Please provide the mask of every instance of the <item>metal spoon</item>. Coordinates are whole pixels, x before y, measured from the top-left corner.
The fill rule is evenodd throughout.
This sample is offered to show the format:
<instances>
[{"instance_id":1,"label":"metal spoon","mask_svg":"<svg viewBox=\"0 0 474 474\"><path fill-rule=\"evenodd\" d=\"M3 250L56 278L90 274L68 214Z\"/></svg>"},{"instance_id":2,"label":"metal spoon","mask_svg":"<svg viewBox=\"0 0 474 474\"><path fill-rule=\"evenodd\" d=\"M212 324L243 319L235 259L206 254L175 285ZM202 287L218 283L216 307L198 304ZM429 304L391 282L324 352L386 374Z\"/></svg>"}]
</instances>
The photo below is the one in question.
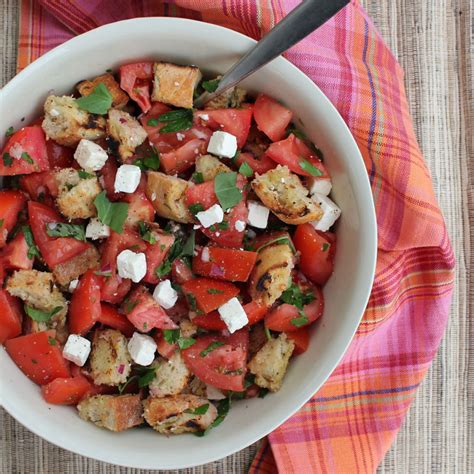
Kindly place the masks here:
<instances>
[{"instance_id":1,"label":"metal spoon","mask_svg":"<svg viewBox=\"0 0 474 474\"><path fill-rule=\"evenodd\" d=\"M305 0L293 10L269 32L235 64L228 70L220 80L217 89L212 93L205 92L195 100L194 105L197 108L204 106L208 102L229 89L300 41L323 24L349 3L350 0Z\"/></svg>"}]
</instances>

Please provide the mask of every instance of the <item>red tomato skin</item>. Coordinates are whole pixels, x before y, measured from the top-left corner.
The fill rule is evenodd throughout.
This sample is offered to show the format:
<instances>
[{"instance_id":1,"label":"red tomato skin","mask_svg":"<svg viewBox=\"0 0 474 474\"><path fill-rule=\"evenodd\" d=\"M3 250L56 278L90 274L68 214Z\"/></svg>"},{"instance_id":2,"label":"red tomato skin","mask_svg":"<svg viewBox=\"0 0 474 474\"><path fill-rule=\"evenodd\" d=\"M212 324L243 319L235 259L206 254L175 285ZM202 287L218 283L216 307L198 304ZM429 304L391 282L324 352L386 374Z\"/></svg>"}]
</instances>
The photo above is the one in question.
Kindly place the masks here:
<instances>
[{"instance_id":1,"label":"red tomato skin","mask_svg":"<svg viewBox=\"0 0 474 474\"><path fill-rule=\"evenodd\" d=\"M209 313L225 303L230 299L238 295L240 290L234 285L228 282L219 281L208 278L196 278L185 282L182 286L182 288L189 301L190 297L195 299L196 305L198 310L204 313ZM217 290L219 293L213 295L212 290ZM208 293L210 289L212 293Z\"/></svg>"},{"instance_id":2,"label":"red tomato skin","mask_svg":"<svg viewBox=\"0 0 474 474\"><path fill-rule=\"evenodd\" d=\"M3 159L0 160L0 176L9 176L21 174L28 174L48 170L50 166L48 159L45 136L41 126L32 126L22 128L16 132L10 137L1 153L2 158L8 153L13 160L11 166L6 166ZM20 156L25 152L33 162L32 164Z\"/></svg>"},{"instance_id":3,"label":"red tomato skin","mask_svg":"<svg viewBox=\"0 0 474 474\"><path fill-rule=\"evenodd\" d=\"M49 207L55 207L55 199L58 195L59 191L55 178L55 172L51 170L42 172L25 175L20 178L20 188L26 192L32 200L41 202Z\"/></svg>"},{"instance_id":4,"label":"red tomato skin","mask_svg":"<svg viewBox=\"0 0 474 474\"><path fill-rule=\"evenodd\" d=\"M99 280L93 270L88 270L80 279L78 286L74 291L72 295L68 316L68 324L70 332L74 334L86 335L99 319L101 315L100 292L100 287Z\"/></svg>"},{"instance_id":5,"label":"red tomato skin","mask_svg":"<svg viewBox=\"0 0 474 474\"><path fill-rule=\"evenodd\" d=\"M310 336L309 331L307 327L302 328L295 331L287 332L287 337L295 343L294 355L299 355L303 353L308 349L310 340Z\"/></svg>"},{"instance_id":6,"label":"red tomato skin","mask_svg":"<svg viewBox=\"0 0 474 474\"><path fill-rule=\"evenodd\" d=\"M100 172L101 176L100 181L107 194L108 199L112 201L117 201L122 199L125 194L120 192L118 193L115 192L115 186L114 188L115 179L118 168L117 162L113 157L109 157Z\"/></svg>"},{"instance_id":7,"label":"red tomato skin","mask_svg":"<svg viewBox=\"0 0 474 474\"><path fill-rule=\"evenodd\" d=\"M177 259L173 261L172 266L171 275L172 281L180 285L194 278L194 275L192 271L188 266L182 259Z\"/></svg>"},{"instance_id":8,"label":"red tomato skin","mask_svg":"<svg viewBox=\"0 0 474 474\"><path fill-rule=\"evenodd\" d=\"M201 276L210 277L222 280L246 282L255 264L258 255L256 252L227 248L208 246L198 250L197 256L194 256L192 262L193 272ZM202 251L206 248L209 254L208 261L202 261Z\"/></svg>"},{"instance_id":9,"label":"red tomato skin","mask_svg":"<svg viewBox=\"0 0 474 474\"><path fill-rule=\"evenodd\" d=\"M84 376L76 376L78 377L56 378L47 384L42 386L41 389L42 395L45 401L51 404L64 405L77 405L88 392L92 388L90 383Z\"/></svg>"},{"instance_id":10,"label":"red tomato skin","mask_svg":"<svg viewBox=\"0 0 474 474\"><path fill-rule=\"evenodd\" d=\"M147 243L146 255L147 267L147 272L143 280L144 282L152 284L157 284L159 281L156 271L166 257L175 240L175 236L161 232L159 234L155 233L157 239L154 244Z\"/></svg>"},{"instance_id":11,"label":"red tomato skin","mask_svg":"<svg viewBox=\"0 0 474 474\"><path fill-rule=\"evenodd\" d=\"M6 290L0 289L0 344L2 344L9 339L14 338L20 335L22 331L22 321L23 319L22 304L20 300L10 295Z\"/></svg>"},{"instance_id":12,"label":"red tomato skin","mask_svg":"<svg viewBox=\"0 0 474 474\"><path fill-rule=\"evenodd\" d=\"M16 190L0 190L0 221L2 224L0 227L0 248L4 247L9 233L13 228L17 222L18 218L18 214L24 207L27 198L24 193Z\"/></svg>"},{"instance_id":13,"label":"red tomato skin","mask_svg":"<svg viewBox=\"0 0 474 474\"><path fill-rule=\"evenodd\" d=\"M149 222L153 222L155 213L153 206L146 196L144 192L138 190L133 193L127 194L123 197L122 201L129 203L128 213L125 226L132 228L137 227L139 221Z\"/></svg>"},{"instance_id":14,"label":"red tomato skin","mask_svg":"<svg viewBox=\"0 0 474 474\"><path fill-rule=\"evenodd\" d=\"M49 338L55 338L55 331L43 331L22 336L7 340L5 346L7 352L16 364L28 378L39 385L44 385L59 377L66 378L70 376L70 371L68 363L63 357L57 341L55 345L49 344Z\"/></svg>"},{"instance_id":15,"label":"red tomato skin","mask_svg":"<svg viewBox=\"0 0 474 474\"><path fill-rule=\"evenodd\" d=\"M259 94L254 106L254 118L257 125L258 129L265 133L272 141L279 141L284 137L286 130L293 117L293 113L288 109L272 98L263 94Z\"/></svg>"},{"instance_id":16,"label":"red tomato skin","mask_svg":"<svg viewBox=\"0 0 474 474\"><path fill-rule=\"evenodd\" d=\"M256 157L248 152L242 152L237 158L237 163L240 167L243 163L247 163L252 169L254 173L263 174L272 169L276 168L277 163L263 153L260 157Z\"/></svg>"},{"instance_id":17,"label":"red tomato skin","mask_svg":"<svg viewBox=\"0 0 474 474\"><path fill-rule=\"evenodd\" d=\"M142 62L123 65L119 68L120 82L120 87L127 92L131 99L136 102L144 113L148 112L151 107L150 93L151 83L153 76L153 62Z\"/></svg>"},{"instance_id":18,"label":"red tomato skin","mask_svg":"<svg viewBox=\"0 0 474 474\"><path fill-rule=\"evenodd\" d=\"M155 341L157 345L157 351L159 355L169 360L174 354L178 348L177 344L170 344L165 340L162 332L160 331L152 336Z\"/></svg>"},{"instance_id":19,"label":"red tomato skin","mask_svg":"<svg viewBox=\"0 0 474 474\"><path fill-rule=\"evenodd\" d=\"M60 169L70 167L73 165L74 161L73 154L74 156L74 149L57 144L54 140L50 139L46 141L47 154L49 163L51 169L60 168Z\"/></svg>"},{"instance_id":20,"label":"red tomato skin","mask_svg":"<svg viewBox=\"0 0 474 474\"><path fill-rule=\"evenodd\" d=\"M160 165L166 174L173 174L182 173L194 165L198 156L206 153L207 146L205 141L198 139L193 139L178 148L162 154L160 156Z\"/></svg>"},{"instance_id":21,"label":"red tomato skin","mask_svg":"<svg viewBox=\"0 0 474 474\"><path fill-rule=\"evenodd\" d=\"M23 233L19 232L2 250L0 253L0 263L3 264L4 268L10 270L30 270L33 266L33 259L28 258L28 247Z\"/></svg>"},{"instance_id":22,"label":"red tomato skin","mask_svg":"<svg viewBox=\"0 0 474 474\"><path fill-rule=\"evenodd\" d=\"M336 250L336 239L335 234L319 232L310 224L303 224L298 226L293 237L294 244L296 248L300 253L299 268L308 279L319 285L324 285L333 273L334 263L334 258ZM324 248L329 245L325 251Z\"/></svg>"},{"instance_id":23,"label":"red tomato skin","mask_svg":"<svg viewBox=\"0 0 474 474\"><path fill-rule=\"evenodd\" d=\"M124 315L120 314L116 308L112 305L104 303L101 303L101 312L98 319L98 322L104 325L118 330L123 333L127 337L131 337L135 331L134 327L128 320Z\"/></svg>"}]
</instances>

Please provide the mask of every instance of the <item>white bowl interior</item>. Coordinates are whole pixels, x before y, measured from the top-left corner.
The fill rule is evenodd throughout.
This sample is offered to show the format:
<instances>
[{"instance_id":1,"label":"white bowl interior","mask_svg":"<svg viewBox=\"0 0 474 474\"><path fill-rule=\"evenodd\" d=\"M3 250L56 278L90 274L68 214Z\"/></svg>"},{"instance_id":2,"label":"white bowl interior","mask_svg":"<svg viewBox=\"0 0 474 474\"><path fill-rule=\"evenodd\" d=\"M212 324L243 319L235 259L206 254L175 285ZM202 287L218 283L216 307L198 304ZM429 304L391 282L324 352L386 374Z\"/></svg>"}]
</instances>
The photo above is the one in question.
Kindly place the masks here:
<instances>
[{"instance_id":1,"label":"white bowl interior","mask_svg":"<svg viewBox=\"0 0 474 474\"><path fill-rule=\"evenodd\" d=\"M376 227L372 197L365 167L355 142L340 116L320 90L303 74L283 58L278 58L246 80L243 85L254 91L262 91L280 100L294 111L308 136L321 148L333 179L333 197L343 211L338 226L338 247L334 274L324 289L326 304L324 316L314 327L309 351L293 359L281 390L265 398L235 403L224 423L203 439L190 435L167 438L150 431L138 429L116 434L100 429L79 419L74 409L46 404L42 399L38 388L26 378L9 358L4 350L0 348L0 399L4 407L19 421L35 433L60 446L83 455L109 462L139 468L182 468L209 462L241 449L262 437L278 426L314 394L328 377L344 353L358 325L369 295L374 273L376 250ZM10 82L0 93L0 132L12 125L17 129L37 115L49 90L66 94L79 80L88 78L132 60L143 59L157 59L197 65L207 72L221 73L253 45L253 40L232 31L209 24L179 19L155 18L131 20L105 26L68 42L39 59Z\"/></svg>"}]
</instances>

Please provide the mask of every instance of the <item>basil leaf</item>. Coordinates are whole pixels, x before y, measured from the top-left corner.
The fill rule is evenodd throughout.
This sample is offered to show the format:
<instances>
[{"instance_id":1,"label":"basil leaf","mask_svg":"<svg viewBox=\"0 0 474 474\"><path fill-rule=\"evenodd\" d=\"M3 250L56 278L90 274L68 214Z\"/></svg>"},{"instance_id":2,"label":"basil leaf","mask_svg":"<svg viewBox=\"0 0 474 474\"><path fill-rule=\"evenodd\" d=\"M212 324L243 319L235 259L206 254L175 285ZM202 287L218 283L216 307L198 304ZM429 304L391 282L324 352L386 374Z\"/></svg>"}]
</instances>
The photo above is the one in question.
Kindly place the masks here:
<instances>
[{"instance_id":1,"label":"basil leaf","mask_svg":"<svg viewBox=\"0 0 474 474\"><path fill-rule=\"evenodd\" d=\"M104 83L100 83L95 86L93 90L89 95L76 99L76 104L82 109L94 114L105 115L112 106L113 98L110 92Z\"/></svg>"},{"instance_id":2,"label":"basil leaf","mask_svg":"<svg viewBox=\"0 0 474 474\"><path fill-rule=\"evenodd\" d=\"M50 336L48 336L48 344L54 346L58 345L57 344L57 343L56 339Z\"/></svg>"},{"instance_id":3,"label":"basil leaf","mask_svg":"<svg viewBox=\"0 0 474 474\"><path fill-rule=\"evenodd\" d=\"M41 257L41 255L38 248L35 243L31 228L29 225L25 225L21 227L21 229L28 247L28 251L27 255L29 259L33 259L36 255L36 257Z\"/></svg>"},{"instance_id":4,"label":"basil leaf","mask_svg":"<svg viewBox=\"0 0 474 474\"><path fill-rule=\"evenodd\" d=\"M224 291L213 288L209 288L207 291L208 294L223 294L224 292Z\"/></svg>"},{"instance_id":5,"label":"basil leaf","mask_svg":"<svg viewBox=\"0 0 474 474\"><path fill-rule=\"evenodd\" d=\"M209 403L205 404L204 404L194 409L188 409L184 410L184 413L195 415L203 415L207 413L209 407Z\"/></svg>"},{"instance_id":6,"label":"basil leaf","mask_svg":"<svg viewBox=\"0 0 474 474\"><path fill-rule=\"evenodd\" d=\"M258 398L265 398L266 396L269 392L270 391L266 388L260 388L258 396Z\"/></svg>"},{"instance_id":7,"label":"basil leaf","mask_svg":"<svg viewBox=\"0 0 474 474\"><path fill-rule=\"evenodd\" d=\"M89 173L81 169L82 170L78 170L78 174L79 178L83 179L87 179L94 178L97 176L95 174Z\"/></svg>"},{"instance_id":8,"label":"basil leaf","mask_svg":"<svg viewBox=\"0 0 474 474\"><path fill-rule=\"evenodd\" d=\"M12 134L13 136L14 130L13 126L11 126L6 130L5 135L6 139L7 138L11 136Z\"/></svg>"},{"instance_id":9,"label":"basil leaf","mask_svg":"<svg viewBox=\"0 0 474 474\"><path fill-rule=\"evenodd\" d=\"M165 259L159 267L155 271L156 275L160 278L162 278L170 272L172 268L172 262L178 258L189 256L194 256L195 238L195 232L193 231L186 241L177 237L167 254Z\"/></svg>"},{"instance_id":10,"label":"basil leaf","mask_svg":"<svg viewBox=\"0 0 474 474\"><path fill-rule=\"evenodd\" d=\"M143 240L149 242L150 244L154 244L156 243L156 239L154 235L147 224L143 221L139 221L138 224L139 233Z\"/></svg>"},{"instance_id":11,"label":"basil leaf","mask_svg":"<svg viewBox=\"0 0 474 474\"><path fill-rule=\"evenodd\" d=\"M203 81L201 85L202 85L203 89L210 93L212 93L216 91L219 85L220 80L218 79L215 79L211 80Z\"/></svg>"},{"instance_id":12,"label":"basil leaf","mask_svg":"<svg viewBox=\"0 0 474 474\"><path fill-rule=\"evenodd\" d=\"M190 257L194 256L195 242L195 233L193 230L191 234L185 243L182 249L180 256L190 256Z\"/></svg>"},{"instance_id":13,"label":"basil leaf","mask_svg":"<svg viewBox=\"0 0 474 474\"><path fill-rule=\"evenodd\" d=\"M318 177L322 176L323 174L320 170L307 160L306 159L302 159L299 163L300 168L304 171L308 172L311 176Z\"/></svg>"},{"instance_id":14,"label":"basil leaf","mask_svg":"<svg viewBox=\"0 0 474 474\"><path fill-rule=\"evenodd\" d=\"M221 230L228 230L229 228L229 222L227 221L222 221L222 222L217 224L218 229Z\"/></svg>"},{"instance_id":15,"label":"basil leaf","mask_svg":"<svg viewBox=\"0 0 474 474\"><path fill-rule=\"evenodd\" d=\"M247 177L252 177L254 172L252 168L245 162L243 162L240 167L239 169L239 173Z\"/></svg>"},{"instance_id":16,"label":"basil leaf","mask_svg":"<svg viewBox=\"0 0 474 474\"><path fill-rule=\"evenodd\" d=\"M260 252L267 247L275 244L280 245L286 244L289 245L293 253L296 253L296 249L291 241L288 236L284 235L283 235L270 240L264 244L255 251Z\"/></svg>"},{"instance_id":17,"label":"basil leaf","mask_svg":"<svg viewBox=\"0 0 474 474\"><path fill-rule=\"evenodd\" d=\"M46 322L50 320L54 315L60 312L63 308L62 306L58 306L49 312L38 310L32 307L25 305L24 307L25 311L30 318L37 322Z\"/></svg>"},{"instance_id":18,"label":"basil leaf","mask_svg":"<svg viewBox=\"0 0 474 474\"><path fill-rule=\"evenodd\" d=\"M322 251L325 252L330 248L330 244L328 243L323 243L322 247Z\"/></svg>"},{"instance_id":19,"label":"basil leaf","mask_svg":"<svg viewBox=\"0 0 474 474\"><path fill-rule=\"evenodd\" d=\"M179 337L177 341L178 347L182 350L186 349L190 347L196 343L196 340L193 338L189 338Z\"/></svg>"},{"instance_id":20,"label":"basil leaf","mask_svg":"<svg viewBox=\"0 0 474 474\"><path fill-rule=\"evenodd\" d=\"M146 368L140 369L141 374L140 375L138 379L138 384L139 388L147 387L156 376L156 368L154 367L149 367L151 368Z\"/></svg>"},{"instance_id":21,"label":"basil leaf","mask_svg":"<svg viewBox=\"0 0 474 474\"><path fill-rule=\"evenodd\" d=\"M9 167L11 166L13 162L13 158L11 156L8 152L5 152L2 157L4 165L4 166Z\"/></svg>"},{"instance_id":22,"label":"basil leaf","mask_svg":"<svg viewBox=\"0 0 474 474\"><path fill-rule=\"evenodd\" d=\"M297 318L293 318L291 321L291 324L298 328L310 323L307 317L303 312L301 316Z\"/></svg>"},{"instance_id":23,"label":"basil leaf","mask_svg":"<svg viewBox=\"0 0 474 474\"><path fill-rule=\"evenodd\" d=\"M95 198L94 203L97 210L99 220L104 224L108 225L112 230L120 234L123 232L123 226L128 214L129 204L120 202L114 204L107 198L105 190Z\"/></svg>"},{"instance_id":24,"label":"basil leaf","mask_svg":"<svg viewBox=\"0 0 474 474\"><path fill-rule=\"evenodd\" d=\"M214 180L214 190L221 206L224 210L228 210L236 205L241 201L243 196L242 191L238 188L236 184L237 180L237 172L230 172L228 173L222 173L217 175Z\"/></svg>"},{"instance_id":25,"label":"basil leaf","mask_svg":"<svg viewBox=\"0 0 474 474\"><path fill-rule=\"evenodd\" d=\"M140 167L141 171L151 170L155 171L159 170L160 166L160 160L158 151L152 146L152 150L149 151L150 155L146 156L136 159L133 163L134 165Z\"/></svg>"},{"instance_id":26,"label":"basil leaf","mask_svg":"<svg viewBox=\"0 0 474 474\"><path fill-rule=\"evenodd\" d=\"M119 384L117 388L118 388L119 394L122 394L126 387L133 381L138 379L138 375L134 375L130 377L129 377L127 381L125 383Z\"/></svg>"},{"instance_id":27,"label":"basil leaf","mask_svg":"<svg viewBox=\"0 0 474 474\"><path fill-rule=\"evenodd\" d=\"M181 131L190 129L193 124L193 113L192 109L178 109L160 115L157 120L162 123L167 124L160 129L160 133L169 133Z\"/></svg>"},{"instance_id":28,"label":"basil leaf","mask_svg":"<svg viewBox=\"0 0 474 474\"><path fill-rule=\"evenodd\" d=\"M180 330L178 329L164 329L163 332L163 336L165 340L168 344L176 344L180 336Z\"/></svg>"},{"instance_id":29,"label":"basil leaf","mask_svg":"<svg viewBox=\"0 0 474 474\"><path fill-rule=\"evenodd\" d=\"M153 118L148 120L147 121L146 125L151 127L155 127L159 125L159 122L157 118Z\"/></svg>"},{"instance_id":30,"label":"basil leaf","mask_svg":"<svg viewBox=\"0 0 474 474\"><path fill-rule=\"evenodd\" d=\"M200 356L202 357L206 357L209 353L213 351L219 347L224 345L224 343L220 341L215 341L211 343L210 343L207 348L200 352Z\"/></svg>"},{"instance_id":31,"label":"basil leaf","mask_svg":"<svg viewBox=\"0 0 474 474\"><path fill-rule=\"evenodd\" d=\"M217 409L217 416L213 423L211 423L207 429L203 431L196 432L195 435L200 437L204 436L212 429L218 426L223 422L227 415L230 409L231 403L231 398L225 398L227 399L220 400Z\"/></svg>"},{"instance_id":32,"label":"basil leaf","mask_svg":"<svg viewBox=\"0 0 474 474\"><path fill-rule=\"evenodd\" d=\"M302 292L299 286L292 283L290 287L282 293L281 297L280 297L283 302L296 306L299 310L303 310L304 306L310 303L315 299L314 294L310 291L306 293Z\"/></svg>"},{"instance_id":33,"label":"basil leaf","mask_svg":"<svg viewBox=\"0 0 474 474\"><path fill-rule=\"evenodd\" d=\"M164 259L166 260L155 270L156 275L160 278L162 278L168 274L171 271L172 267L172 263L173 262L168 259Z\"/></svg>"},{"instance_id":34,"label":"basil leaf","mask_svg":"<svg viewBox=\"0 0 474 474\"><path fill-rule=\"evenodd\" d=\"M28 163L30 164L34 164L34 162L30 155L26 152L23 152L21 155L21 159L22 159Z\"/></svg>"},{"instance_id":35,"label":"basil leaf","mask_svg":"<svg viewBox=\"0 0 474 474\"><path fill-rule=\"evenodd\" d=\"M63 223L49 223L45 225L46 229L46 233L51 237L71 237L77 240L85 241L85 227L82 225Z\"/></svg>"},{"instance_id":36,"label":"basil leaf","mask_svg":"<svg viewBox=\"0 0 474 474\"><path fill-rule=\"evenodd\" d=\"M200 172L197 172L193 173L191 180L192 179L196 184L200 184L204 182L204 178L202 173Z\"/></svg>"},{"instance_id":37,"label":"basil leaf","mask_svg":"<svg viewBox=\"0 0 474 474\"><path fill-rule=\"evenodd\" d=\"M194 204L190 204L188 208L191 214L195 215L194 216L199 212L205 211L204 210L204 208L202 204L198 203Z\"/></svg>"}]
</instances>

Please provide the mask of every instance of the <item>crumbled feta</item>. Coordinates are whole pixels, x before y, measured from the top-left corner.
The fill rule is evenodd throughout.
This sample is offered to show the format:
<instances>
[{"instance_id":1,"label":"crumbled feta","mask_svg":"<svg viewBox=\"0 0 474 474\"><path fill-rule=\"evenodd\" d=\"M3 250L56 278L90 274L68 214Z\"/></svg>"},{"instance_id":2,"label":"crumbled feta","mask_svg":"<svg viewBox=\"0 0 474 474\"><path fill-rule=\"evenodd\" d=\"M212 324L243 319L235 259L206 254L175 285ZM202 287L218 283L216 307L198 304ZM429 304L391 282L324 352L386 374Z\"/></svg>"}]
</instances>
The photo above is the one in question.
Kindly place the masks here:
<instances>
[{"instance_id":1,"label":"crumbled feta","mask_svg":"<svg viewBox=\"0 0 474 474\"><path fill-rule=\"evenodd\" d=\"M146 258L144 253L135 253L130 250L126 249L120 253L117 257L117 266L118 272L120 277L125 278L131 279L134 283L138 283L145 276L147 269Z\"/></svg>"},{"instance_id":2,"label":"crumbled feta","mask_svg":"<svg viewBox=\"0 0 474 474\"><path fill-rule=\"evenodd\" d=\"M267 227L269 214L269 209L263 205L256 201L252 201L248 200L248 221L249 225L257 228L264 229Z\"/></svg>"},{"instance_id":3,"label":"crumbled feta","mask_svg":"<svg viewBox=\"0 0 474 474\"><path fill-rule=\"evenodd\" d=\"M63 349L63 357L68 360L81 367L85 364L91 351L91 342L87 339L78 335L74 334L70 334L65 345Z\"/></svg>"},{"instance_id":4,"label":"crumbled feta","mask_svg":"<svg viewBox=\"0 0 474 474\"><path fill-rule=\"evenodd\" d=\"M193 230L197 230L201 228L201 225L196 224L194 225L193 226Z\"/></svg>"},{"instance_id":5,"label":"crumbled feta","mask_svg":"<svg viewBox=\"0 0 474 474\"><path fill-rule=\"evenodd\" d=\"M329 198L321 194L315 194L312 199L320 205L323 212L323 215L320 220L311 222L311 223L315 229L324 232L328 231L330 227L334 224L341 214L341 209Z\"/></svg>"},{"instance_id":6,"label":"crumbled feta","mask_svg":"<svg viewBox=\"0 0 474 474\"><path fill-rule=\"evenodd\" d=\"M103 223L97 218L91 218L86 228L86 238L89 238L93 240L97 240L102 238L106 238L110 236L110 227Z\"/></svg>"},{"instance_id":7,"label":"crumbled feta","mask_svg":"<svg viewBox=\"0 0 474 474\"><path fill-rule=\"evenodd\" d=\"M183 140L185 137L185 135L181 133L177 132L179 133L176 133L176 137L178 141L183 141Z\"/></svg>"},{"instance_id":8,"label":"crumbled feta","mask_svg":"<svg viewBox=\"0 0 474 474\"><path fill-rule=\"evenodd\" d=\"M209 115L207 114L204 114L200 115L201 119L205 121L208 121L209 119Z\"/></svg>"},{"instance_id":9,"label":"crumbled feta","mask_svg":"<svg viewBox=\"0 0 474 474\"><path fill-rule=\"evenodd\" d=\"M332 184L330 179L324 178L319 178L310 177L308 180L308 188L311 195L318 194L325 195L323 196L328 196L332 188Z\"/></svg>"},{"instance_id":10,"label":"crumbled feta","mask_svg":"<svg viewBox=\"0 0 474 474\"><path fill-rule=\"evenodd\" d=\"M74 158L84 170L89 171L97 171L101 169L105 164L108 158L106 151L100 146L94 142L86 139L82 139L79 143L74 154Z\"/></svg>"},{"instance_id":11,"label":"crumbled feta","mask_svg":"<svg viewBox=\"0 0 474 474\"><path fill-rule=\"evenodd\" d=\"M24 149L20 144L21 143L14 143L9 150L9 155L13 158L19 160L21 159L21 157L25 150Z\"/></svg>"},{"instance_id":12,"label":"crumbled feta","mask_svg":"<svg viewBox=\"0 0 474 474\"><path fill-rule=\"evenodd\" d=\"M141 334L135 331L132 337L128 343L128 350L133 361L137 364L143 366L149 366L153 362L155 357L155 353L157 346L153 338L147 335Z\"/></svg>"},{"instance_id":13,"label":"crumbled feta","mask_svg":"<svg viewBox=\"0 0 474 474\"><path fill-rule=\"evenodd\" d=\"M234 225L235 229L239 232L243 232L245 230L246 224L244 221L238 220L237 220Z\"/></svg>"},{"instance_id":14,"label":"crumbled feta","mask_svg":"<svg viewBox=\"0 0 474 474\"><path fill-rule=\"evenodd\" d=\"M209 249L208 247L204 247L201 253L201 260L206 263L210 261L210 256Z\"/></svg>"},{"instance_id":15,"label":"crumbled feta","mask_svg":"<svg viewBox=\"0 0 474 474\"><path fill-rule=\"evenodd\" d=\"M169 279L162 281L155 287L153 294L153 298L165 309L170 309L175 305L178 298L178 294L176 290L171 286L171 283Z\"/></svg>"},{"instance_id":16,"label":"crumbled feta","mask_svg":"<svg viewBox=\"0 0 474 474\"><path fill-rule=\"evenodd\" d=\"M211 385L206 384L206 398L209 400L221 400L226 398L226 395L220 390L216 387Z\"/></svg>"},{"instance_id":17,"label":"crumbled feta","mask_svg":"<svg viewBox=\"0 0 474 474\"><path fill-rule=\"evenodd\" d=\"M135 192L140 182L141 175L141 171L138 166L125 164L119 167L116 174L114 186L115 192L131 193Z\"/></svg>"},{"instance_id":18,"label":"crumbled feta","mask_svg":"<svg viewBox=\"0 0 474 474\"><path fill-rule=\"evenodd\" d=\"M74 279L69 283L68 290L70 293L74 292L74 291L77 287L79 283L79 281L78 279Z\"/></svg>"},{"instance_id":19,"label":"crumbled feta","mask_svg":"<svg viewBox=\"0 0 474 474\"><path fill-rule=\"evenodd\" d=\"M222 157L232 158L236 154L237 150L237 140L235 136L229 133L221 131L215 131L212 135L207 148L207 151L212 154Z\"/></svg>"},{"instance_id":20,"label":"crumbled feta","mask_svg":"<svg viewBox=\"0 0 474 474\"><path fill-rule=\"evenodd\" d=\"M201 211L196 214L196 217L204 228L208 228L215 224L222 222L224 218L224 214L223 210L220 205L215 204L205 211Z\"/></svg>"},{"instance_id":21,"label":"crumbled feta","mask_svg":"<svg viewBox=\"0 0 474 474\"><path fill-rule=\"evenodd\" d=\"M238 298L234 297L228 301L224 304L218 308L219 315L221 320L225 323L230 333L232 333L248 324L249 321L247 315Z\"/></svg>"}]
</instances>

